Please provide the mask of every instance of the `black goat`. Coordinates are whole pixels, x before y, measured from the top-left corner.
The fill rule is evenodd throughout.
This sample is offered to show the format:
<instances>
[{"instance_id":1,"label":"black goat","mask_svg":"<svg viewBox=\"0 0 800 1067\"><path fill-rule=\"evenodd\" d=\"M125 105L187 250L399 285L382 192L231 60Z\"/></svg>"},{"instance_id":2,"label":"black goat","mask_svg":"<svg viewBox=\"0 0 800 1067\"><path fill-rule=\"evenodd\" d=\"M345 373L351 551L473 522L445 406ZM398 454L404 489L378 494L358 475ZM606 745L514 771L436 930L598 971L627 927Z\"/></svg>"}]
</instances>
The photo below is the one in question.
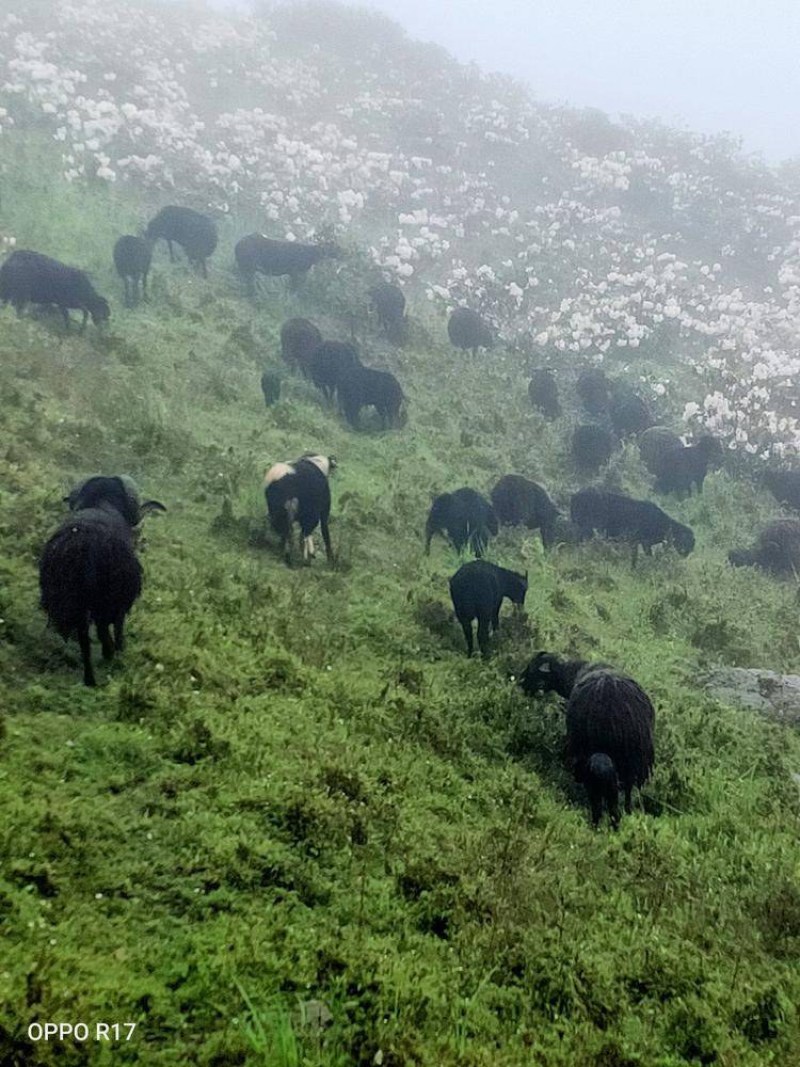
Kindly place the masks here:
<instances>
[{"instance_id":1,"label":"black goat","mask_svg":"<svg viewBox=\"0 0 800 1067\"><path fill-rule=\"evenodd\" d=\"M731 551L728 557L730 563L735 566L753 565L776 577L791 576L800 579L800 519L779 519L767 525L761 532L752 548L745 550L740 549Z\"/></svg>"},{"instance_id":2,"label":"black goat","mask_svg":"<svg viewBox=\"0 0 800 1067\"><path fill-rule=\"evenodd\" d=\"M530 695L537 692L555 691L567 699L566 714L566 761L576 780L587 787L594 827L599 824L605 806L613 828L619 825L619 786L624 790L626 812L631 813L632 789L642 787L650 777L655 759L654 742L655 710L649 697L635 680L604 665L562 660L549 653L538 653L527 666L520 680L523 690Z\"/></svg>"},{"instance_id":3,"label":"black goat","mask_svg":"<svg viewBox=\"0 0 800 1067\"><path fill-rule=\"evenodd\" d=\"M573 433L571 445L571 455L576 469L582 473L594 473L607 463L611 457L613 449L613 439L609 431L603 427L596 424L589 423L577 426Z\"/></svg>"},{"instance_id":4,"label":"black goat","mask_svg":"<svg viewBox=\"0 0 800 1067\"><path fill-rule=\"evenodd\" d=\"M41 605L53 626L64 639L76 636L81 649L85 685L96 685L91 659L89 628L94 623L105 660L112 660L115 651L122 651L124 643L123 629L126 616L141 591L142 570L134 549L134 529L149 510L167 510L157 501L139 502L135 486L130 479L116 476L95 476L78 485L67 498L71 513L45 545L40 562ZM113 642L109 630L112 625L114 634Z\"/></svg>"},{"instance_id":5,"label":"black goat","mask_svg":"<svg viewBox=\"0 0 800 1067\"><path fill-rule=\"evenodd\" d=\"M235 258L238 269L250 293L254 293L257 273L267 276L289 276L292 287L296 285L316 263L326 258L337 258L342 254L339 246L330 241L311 244L269 238L255 232L240 239L235 246Z\"/></svg>"},{"instance_id":6,"label":"black goat","mask_svg":"<svg viewBox=\"0 0 800 1067\"><path fill-rule=\"evenodd\" d=\"M358 428L361 407L374 406L379 416L384 429L398 425L404 396L401 386L392 373L357 365L349 368L340 376L337 387L339 402L347 420L353 428Z\"/></svg>"},{"instance_id":7,"label":"black goat","mask_svg":"<svg viewBox=\"0 0 800 1067\"><path fill-rule=\"evenodd\" d=\"M638 544L642 546L646 554L650 555L654 544L670 540L682 555L687 555L693 550L695 541L692 530L671 518L656 505L648 501L634 499L624 495L593 487L580 490L571 497L570 520L576 525L581 540L589 539L595 531L607 538L624 540L633 544L635 561Z\"/></svg>"},{"instance_id":8,"label":"black goat","mask_svg":"<svg viewBox=\"0 0 800 1067\"><path fill-rule=\"evenodd\" d=\"M191 265L200 271L203 277L207 277L207 259L215 251L218 241L216 225L210 218L192 209L180 206L171 205L162 208L148 224L145 235L147 239L154 241L163 239L167 241L171 262L175 261L173 243L182 247Z\"/></svg>"},{"instance_id":9,"label":"black goat","mask_svg":"<svg viewBox=\"0 0 800 1067\"><path fill-rule=\"evenodd\" d=\"M499 522L508 525L523 525L530 529L540 529L543 547L548 548L553 544L555 537L555 524L560 514L545 489L536 483L520 475L512 474L500 478L491 491L492 506Z\"/></svg>"},{"instance_id":10,"label":"black goat","mask_svg":"<svg viewBox=\"0 0 800 1067\"><path fill-rule=\"evenodd\" d=\"M358 355L354 346L348 342L326 341L316 347L305 360L306 374L328 399L332 397L345 377L355 372L361 365Z\"/></svg>"},{"instance_id":11,"label":"black goat","mask_svg":"<svg viewBox=\"0 0 800 1067\"><path fill-rule=\"evenodd\" d=\"M482 495L470 488L464 487L453 492L439 495L433 501L426 524L426 554L429 554L432 537L437 533L445 533L455 548L460 553L468 543L476 558L480 558L491 536L496 536L499 528L497 518L491 505Z\"/></svg>"},{"instance_id":12,"label":"black goat","mask_svg":"<svg viewBox=\"0 0 800 1067\"><path fill-rule=\"evenodd\" d=\"M467 645L467 655L471 656L473 652L473 620L477 619L477 637L479 649L485 658L489 653L489 639L492 629L496 632L499 626L499 614L503 599L508 598L515 606L524 604L527 588L527 574L521 575L483 560L475 560L462 565L449 581L450 592L456 616L462 627Z\"/></svg>"},{"instance_id":13,"label":"black goat","mask_svg":"<svg viewBox=\"0 0 800 1067\"><path fill-rule=\"evenodd\" d=\"M800 471L776 470L767 470L764 474L763 479L765 484L776 500L796 510L800 510Z\"/></svg>"},{"instance_id":14,"label":"black goat","mask_svg":"<svg viewBox=\"0 0 800 1067\"><path fill-rule=\"evenodd\" d=\"M323 341L322 334L316 325L306 318L292 318L282 324L280 333L281 349L281 354L284 361L291 366L295 366L308 377L309 373L309 360L313 352Z\"/></svg>"},{"instance_id":15,"label":"black goat","mask_svg":"<svg viewBox=\"0 0 800 1067\"><path fill-rule=\"evenodd\" d=\"M329 564L334 562L328 526L331 506L329 475L336 467L335 457L307 453L293 463L277 463L267 470L263 482L269 519L273 529L281 539L281 546L287 565L291 563L291 529L295 520L300 526L304 563L316 555L312 533L319 524Z\"/></svg>"},{"instance_id":16,"label":"black goat","mask_svg":"<svg viewBox=\"0 0 800 1067\"><path fill-rule=\"evenodd\" d=\"M84 271L66 265L40 253L27 250L17 250L12 253L0 268L0 303L11 304L20 316L28 303L57 306L61 312L67 329L70 323L69 309L80 309L83 313L81 329L85 328L88 315L91 314L93 323L98 326L110 319L110 310L108 302L96 292Z\"/></svg>"},{"instance_id":17,"label":"black goat","mask_svg":"<svg viewBox=\"0 0 800 1067\"><path fill-rule=\"evenodd\" d=\"M546 418L551 419L559 418L561 411L558 386L552 370L545 368L533 369L528 389L529 398L532 405L543 413Z\"/></svg>"},{"instance_id":18,"label":"black goat","mask_svg":"<svg viewBox=\"0 0 800 1067\"><path fill-rule=\"evenodd\" d=\"M668 493L691 494L694 485L700 493L706 476L711 465L719 465L723 456L722 445L718 439L710 435L705 435L699 439L697 443L687 446L681 445L663 453L654 465L654 472L656 479L654 487L657 492Z\"/></svg>"},{"instance_id":19,"label":"black goat","mask_svg":"<svg viewBox=\"0 0 800 1067\"><path fill-rule=\"evenodd\" d=\"M113 248L113 261L118 274L123 279L126 307L134 307L139 298L139 286L141 282L143 300L147 298L147 278L151 266L153 242L145 238L132 235L124 235L118 239Z\"/></svg>"},{"instance_id":20,"label":"black goat","mask_svg":"<svg viewBox=\"0 0 800 1067\"><path fill-rule=\"evenodd\" d=\"M576 382L576 391L583 406L588 413L597 416L605 414L609 404L609 383L604 371L598 367L589 367L581 371Z\"/></svg>"},{"instance_id":21,"label":"black goat","mask_svg":"<svg viewBox=\"0 0 800 1067\"><path fill-rule=\"evenodd\" d=\"M638 445L640 456L644 465L651 474L655 474L660 463L665 455L674 449L683 447L683 443L680 437L671 430L663 426L652 426L642 432L638 439Z\"/></svg>"},{"instance_id":22,"label":"black goat","mask_svg":"<svg viewBox=\"0 0 800 1067\"><path fill-rule=\"evenodd\" d=\"M459 307L454 310L449 317L447 329L449 338L454 347L464 350L470 350L475 357L479 347L493 348L494 340L491 329L479 314L468 308Z\"/></svg>"},{"instance_id":23,"label":"black goat","mask_svg":"<svg viewBox=\"0 0 800 1067\"><path fill-rule=\"evenodd\" d=\"M377 314L380 325L389 341L394 344L401 344L405 341L407 325L405 315L406 299L401 289L394 284L383 282L372 287L369 291L371 302Z\"/></svg>"}]
</instances>

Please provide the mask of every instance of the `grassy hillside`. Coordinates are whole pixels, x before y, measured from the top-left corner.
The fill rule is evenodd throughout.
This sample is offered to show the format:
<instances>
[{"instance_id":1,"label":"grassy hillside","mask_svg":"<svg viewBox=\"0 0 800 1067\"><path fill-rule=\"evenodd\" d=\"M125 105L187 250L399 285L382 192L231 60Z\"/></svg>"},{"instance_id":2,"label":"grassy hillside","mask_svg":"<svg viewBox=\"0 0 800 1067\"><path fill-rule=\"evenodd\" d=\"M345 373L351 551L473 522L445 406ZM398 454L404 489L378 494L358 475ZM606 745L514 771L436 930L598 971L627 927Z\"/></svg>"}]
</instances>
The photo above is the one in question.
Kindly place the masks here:
<instances>
[{"instance_id":1,"label":"grassy hillside","mask_svg":"<svg viewBox=\"0 0 800 1067\"><path fill-rule=\"evenodd\" d=\"M562 506L579 483L566 458L574 410L548 425L527 404L527 360L513 344L473 360L447 346L440 301L426 297L439 269L408 283L413 335L406 349L388 349L362 310L381 218L340 226L348 257L319 267L296 295L276 283L256 306L245 300L230 269L233 240L256 223L253 205L232 205L207 282L157 252L151 303L127 312L109 262L112 242L176 193L142 183L65 178L60 149L39 122L20 115L2 134L0 229L19 243L86 266L113 305L110 329L65 335L58 319L0 314L0 1062L12 1064L205 1064L564 1067L790 1066L800 1059L800 865L797 734L707 698L698 675L715 663L800 671L796 585L726 566L728 547L748 542L777 507L736 469L710 475L703 496L665 506L697 532L697 549L686 561L665 550L631 568L628 550L599 543L542 553L538 537L507 530L491 544L490 559L531 573L524 621L508 615L493 659L468 661L448 603L447 580L460 561L440 540L426 559L421 537L431 493L469 484L483 491L511 470L542 480ZM99 471L126 471L170 509L145 529L145 592L130 616L128 649L90 692L81 685L78 652L48 631L37 605L37 558L75 479ZM526 701L512 679L539 647L612 662L636 676L657 707L657 771L618 834L590 830L583 795L562 770L563 715L558 700ZM310 315L333 337L357 331L367 362L394 370L410 399L404 431L352 433L309 385L285 370L281 403L265 410L257 382L264 365L278 366L278 328L287 316ZM332 531L338 566L286 569L266 528L260 482L265 466L310 448L336 454ZM662 400L664 417L678 418L697 378L692 366L651 346L634 365L607 354L616 373L675 383ZM33 1043L26 1035L31 1022L137 1022L129 1043ZM633 446L617 454L603 480L641 496L651 489ZM568 390L576 358L553 343L550 354ZM496 248L489 234L464 238L464 249ZM403 62L433 62L407 42ZM333 1016L321 1029L317 1001Z\"/></svg>"}]
</instances>

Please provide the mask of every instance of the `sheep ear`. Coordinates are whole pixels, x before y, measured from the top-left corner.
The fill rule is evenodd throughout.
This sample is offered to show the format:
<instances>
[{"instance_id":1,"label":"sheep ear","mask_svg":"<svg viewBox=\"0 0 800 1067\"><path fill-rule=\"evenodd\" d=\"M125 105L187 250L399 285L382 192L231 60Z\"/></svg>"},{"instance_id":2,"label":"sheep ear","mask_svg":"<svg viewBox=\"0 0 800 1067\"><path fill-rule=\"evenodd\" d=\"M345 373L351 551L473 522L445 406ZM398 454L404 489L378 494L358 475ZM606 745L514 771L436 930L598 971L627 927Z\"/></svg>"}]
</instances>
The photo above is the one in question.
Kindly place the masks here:
<instances>
[{"instance_id":1,"label":"sheep ear","mask_svg":"<svg viewBox=\"0 0 800 1067\"><path fill-rule=\"evenodd\" d=\"M140 507L140 511L142 515L155 511L158 512L166 512L167 508L159 502L154 500L147 500L142 503Z\"/></svg>"}]
</instances>

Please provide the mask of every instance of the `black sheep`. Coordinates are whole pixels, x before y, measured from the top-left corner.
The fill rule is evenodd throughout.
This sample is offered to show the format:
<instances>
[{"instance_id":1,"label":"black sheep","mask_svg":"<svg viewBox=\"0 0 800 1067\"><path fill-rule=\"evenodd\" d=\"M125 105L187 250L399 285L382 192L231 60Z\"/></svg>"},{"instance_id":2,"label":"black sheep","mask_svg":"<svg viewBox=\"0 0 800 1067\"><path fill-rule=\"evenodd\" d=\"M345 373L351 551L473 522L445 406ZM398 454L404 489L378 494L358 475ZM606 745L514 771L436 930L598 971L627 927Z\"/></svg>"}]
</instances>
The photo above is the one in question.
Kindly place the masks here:
<instances>
[{"instance_id":1,"label":"black sheep","mask_svg":"<svg viewBox=\"0 0 800 1067\"><path fill-rule=\"evenodd\" d=\"M98 326L110 319L110 310L108 302L96 292L84 271L66 265L40 253L27 250L17 250L12 253L0 268L0 303L11 303L20 316L28 303L57 306L61 310L67 330L70 324L69 309L80 309L83 313L81 329L85 328L88 315L91 314L93 323Z\"/></svg>"},{"instance_id":2,"label":"black sheep","mask_svg":"<svg viewBox=\"0 0 800 1067\"><path fill-rule=\"evenodd\" d=\"M543 547L548 548L553 544L555 537L555 524L560 514L545 489L534 482L520 475L512 474L500 478L491 491L491 502L498 520L501 524L514 525L523 525L530 529L540 529Z\"/></svg>"},{"instance_id":3,"label":"black sheep","mask_svg":"<svg viewBox=\"0 0 800 1067\"><path fill-rule=\"evenodd\" d=\"M262 374L261 379L261 387L266 406L271 406L278 402L280 398L281 388L281 377L277 372L267 367Z\"/></svg>"},{"instance_id":4,"label":"black sheep","mask_svg":"<svg viewBox=\"0 0 800 1067\"><path fill-rule=\"evenodd\" d=\"M329 400L332 397L345 376L353 373L361 364L355 347L348 342L326 341L316 347L306 359L307 375Z\"/></svg>"},{"instance_id":5,"label":"black sheep","mask_svg":"<svg viewBox=\"0 0 800 1067\"><path fill-rule=\"evenodd\" d=\"M777 577L791 576L797 579L800 575L800 520L792 519L779 519L766 526L759 535L753 547L747 550L734 550L729 553L729 562L735 566L756 566Z\"/></svg>"},{"instance_id":6,"label":"black sheep","mask_svg":"<svg viewBox=\"0 0 800 1067\"><path fill-rule=\"evenodd\" d=\"M576 381L576 391L583 406L588 413L597 416L603 415L607 411L609 403L609 384L604 371L597 367L589 367L581 371Z\"/></svg>"},{"instance_id":7,"label":"black sheep","mask_svg":"<svg viewBox=\"0 0 800 1067\"><path fill-rule=\"evenodd\" d=\"M764 483L777 501L786 505L795 510L800 510L800 471L778 470L767 470L764 474Z\"/></svg>"},{"instance_id":8,"label":"black sheep","mask_svg":"<svg viewBox=\"0 0 800 1067\"><path fill-rule=\"evenodd\" d=\"M605 805L613 828L619 825L619 786L624 790L626 811L630 814L633 787L641 788L650 776L655 761L654 742L655 710L648 696L635 680L606 666L578 661L565 661L549 653L539 653L527 666L519 682L527 694L554 690L567 699L566 714L566 760L576 780L587 787L594 827L599 824Z\"/></svg>"},{"instance_id":9,"label":"black sheep","mask_svg":"<svg viewBox=\"0 0 800 1067\"><path fill-rule=\"evenodd\" d=\"M521 575L483 560L475 560L462 565L449 581L450 592L456 616L462 627L467 645L467 655L471 656L473 652L473 620L477 619L477 637L479 649L485 658L489 653L489 639L492 629L496 632L499 626L499 614L503 599L508 598L513 604L523 605L527 589L527 574Z\"/></svg>"},{"instance_id":10,"label":"black sheep","mask_svg":"<svg viewBox=\"0 0 800 1067\"><path fill-rule=\"evenodd\" d=\"M546 368L533 369L528 389L528 393L531 404L545 415L549 419L559 418L561 411L558 387L553 371Z\"/></svg>"},{"instance_id":11,"label":"black sheep","mask_svg":"<svg viewBox=\"0 0 800 1067\"><path fill-rule=\"evenodd\" d=\"M141 591L142 570L134 549L134 529L149 510L166 510L156 501L139 502L135 487L130 480L116 476L96 476L77 486L67 498L71 513L45 545L40 562L41 606L47 613L51 623L65 640L75 635L81 648L85 685L96 685L92 666L89 630L91 623L95 625L105 660L113 659L114 651L122 651L124 642L123 629L126 616ZM113 626L114 640L108 630Z\"/></svg>"},{"instance_id":12,"label":"black sheep","mask_svg":"<svg viewBox=\"0 0 800 1067\"><path fill-rule=\"evenodd\" d=\"M694 535L691 529L672 519L656 505L648 501L634 499L624 495L593 487L580 490L572 496L570 509L571 521L577 526L581 540L589 539L595 531L607 538L624 540L633 544L635 561L637 548L641 544L646 554L651 556L653 544L670 541L682 555L687 555L694 549Z\"/></svg>"},{"instance_id":13,"label":"black sheep","mask_svg":"<svg viewBox=\"0 0 800 1067\"><path fill-rule=\"evenodd\" d=\"M451 342L456 348L472 351L473 356L477 355L478 347L493 348L494 340L491 330L479 314L468 308L459 307L452 312L448 321L448 335Z\"/></svg>"},{"instance_id":14,"label":"black sheep","mask_svg":"<svg viewBox=\"0 0 800 1067\"><path fill-rule=\"evenodd\" d=\"M304 563L316 554L312 533L319 524L329 563L333 564L333 554L328 526L331 506L329 475L336 466L335 458L310 453L306 453L294 463L276 463L265 473L264 488L269 519L273 529L281 539L281 546L287 565L291 562L291 529L295 521L300 525Z\"/></svg>"},{"instance_id":15,"label":"black sheep","mask_svg":"<svg viewBox=\"0 0 800 1067\"><path fill-rule=\"evenodd\" d=\"M309 360L313 352L323 341L322 334L316 325L306 318L292 318L282 324L280 333L281 349L282 358L288 365L297 367L304 375L309 376Z\"/></svg>"},{"instance_id":16,"label":"black sheep","mask_svg":"<svg viewBox=\"0 0 800 1067\"><path fill-rule=\"evenodd\" d=\"M296 285L316 263L326 258L335 258L341 256L341 249L334 243L329 241L312 244L270 238L255 232L240 239L235 246L235 256L237 267L251 293L255 292L255 280L258 273L268 276L289 276L292 287Z\"/></svg>"},{"instance_id":17,"label":"black sheep","mask_svg":"<svg viewBox=\"0 0 800 1067\"><path fill-rule=\"evenodd\" d=\"M405 297L401 289L394 284L383 282L372 287L369 291L371 302L377 314L380 325L389 341L395 344L403 344L406 334Z\"/></svg>"},{"instance_id":18,"label":"black sheep","mask_svg":"<svg viewBox=\"0 0 800 1067\"><path fill-rule=\"evenodd\" d=\"M141 283L143 299L147 299L147 278L151 266L153 242L141 237L130 235L124 235L118 239L113 248L113 259L117 272L124 282L125 302L127 307L132 307L139 301L139 284Z\"/></svg>"},{"instance_id":19,"label":"black sheep","mask_svg":"<svg viewBox=\"0 0 800 1067\"><path fill-rule=\"evenodd\" d=\"M648 406L644 399L637 394L623 388L612 400L610 408L610 417L613 428L618 437L623 438L640 433L648 428L654 423Z\"/></svg>"},{"instance_id":20,"label":"black sheep","mask_svg":"<svg viewBox=\"0 0 800 1067\"><path fill-rule=\"evenodd\" d=\"M653 473L657 476L654 487L657 492L667 493L691 494L694 485L701 493L706 475L710 466L720 464L723 454L722 445L718 439L710 435L704 435L695 444L687 446L681 445L663 453L655 463Z\"/></svg>"},{"instance_id":21,"label":"black sheep","mask_svg":"<svg viewBox=\"0 0 800 1067\"><path fill-rule=\"evenodd\" d=\"M663 426L652 426L645 430L638 438L638 445L640 456L644 465L651 474L655 474L658 465L664 456L673 449L683 447L683 443L680 437L671 430Z\"/></svg>"},{"instance_id":22,"label":"black sheep","mask_svg":"<svg viewBox=\"0 0 800 1067\"><path fill-rule=\"evenodd\" d=\"M445 533L455 548L459 553L468 544L476 557L480 558L491 536L496 536L499 528L497 518L491 505L482 495L470 488L464 487L453 492L439 495L433 501L426 524L426 554L429 554L432 537L437 533Z\"/></svg>"},{"instance_id":23,"label":"black sheep","mask_svg":"<svg viewBox=\"0 0 800 1067\"><path fill-rule=\"evenodd\" d=\"M347 420L353 428L358 428L359 416L362 407L373 405L379 416L384 429L399 424L404 395L401 387L394 375L389 372L355 365L342 374L338 382L338 399Z\"/></svg>"},{"instance_id":24,"label":"black sheep","mask_svg":"<svg viewBox=\"0 0 800 1067\"><path fill-rule=\"evenodd\" d=\"M192 209L179 206L171 205L162 208L147 226L145 237L153 241L163 239L167 241L171 262L175 261L173 243L180 245L183 249L189 262L207 278L207 259L216 250L218 239L216 225L210 218Z\"/></svg>"},{"instance_id":25,"label":"black sheep","mask_svg":"<svg viewBox=\"0 0 800 1067\"><path fill-rule=\"evenodd\" d=\"M611 434L603 427L592 423L577 426L572 434L571 453L574 464L578 471L585 473L595 473L610 460L613 449L613 440Z\"/></svg>"}]
</instances>

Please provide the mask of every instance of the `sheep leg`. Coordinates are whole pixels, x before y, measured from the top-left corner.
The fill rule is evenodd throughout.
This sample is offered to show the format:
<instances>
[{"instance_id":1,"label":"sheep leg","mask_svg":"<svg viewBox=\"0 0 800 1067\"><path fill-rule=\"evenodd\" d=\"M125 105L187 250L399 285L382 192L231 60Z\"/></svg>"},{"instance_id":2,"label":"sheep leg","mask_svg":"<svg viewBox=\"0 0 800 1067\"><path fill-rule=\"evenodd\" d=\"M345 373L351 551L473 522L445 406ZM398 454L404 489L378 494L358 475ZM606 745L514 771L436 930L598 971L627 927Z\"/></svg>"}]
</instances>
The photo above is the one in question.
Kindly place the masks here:
<instances>
[{"instance_id":1,"label":"sheep leg","mask_svg":"<svg viewBox=\"0 0 800 1067\"><path fill-rule=\"evenodd\" d=\"M148 301L147 285L148 273L147 269L142 275L142 298L144 301Z\"/></svg>"},{"instance_id":2,"label":"sheep leg","mask_svg":"<svg viewBox=\"0 0 800 1067\"><path fill-rule=\"evenodd\" d=\"M468 657L471 657L473 653L473 637L472 620L461 622L461 624L467 646L467 653Z\"/></svg>"},{"instance_id":3,"label":"sheep leg","mask_svg":"<svg viewBox=\"0 0 800 1067\"><path fill-rule=\"evenodd\" d=\"M114 653L114 647L109 630L109 624L101 624L97 623L97 633L101 643L102 653L104 660L109 661L113 659Z\"/></svg>"},{"instance_id":4,"label":"sheep leg","mask_svg":"<svg viewBox=\"0 0 800 1067\"><path fill-rule=\"evenodd\" d=\"M488 659L489 653L490 625L490 620L485 617L478 619L477 637L479 648L483 657Z\"/></svg>"},{"instance_id":5,"label":"sheep leg","mask_svg":"<svg viewBox=\"0 0 800 1067\"><path fill-rule=\"evenodd\" d=\"M624 790L625 792L625 810L628 815L632 813L632 785L626 785Z\"/></svg>"},{"instance_id":6,"label":"sheep leg","mask_svg":"<svg viewBox=\"0 0 800 1067\"><path fill-rule=\"evenodd\" d=\"M60 308L65 325L65 329L69 330L70 325L70 321L68 309L62 305ZM87 313L84 308L83 317L83 324L81 328L85 327L87 315Z\"/></svg>"},{"instance_id":7,"label":"sheep leg","mask_svg":"<svg viewBox=\"0 0 800 1067\"><path fill-rule=\"evenodd\" d=\"M173 245L172 241L168 239L167 242L169 251L170 261L174 263L176 259L174 252Z\"/></svg>"},{"instance_id":8,"label":"sheep leg","mask_svg":"<svg viewBox=\"0 0 800 1067\"><path fill-rule=\"evenodd\" d=\"M122 652L124 648L124 614L115 619L113 624L114 634L114 644L117 652Z\"/></svg>"},{"instance_id":9,"label":"sheep leg","mask_svg":"<svg viewBox=\"0 0 800 1067\"><path fill-rule=\"evenodd\" d=\"M88 619L79 625L78 632L78 640L80 647L82 656L84 677L84 684L89 687L95 687L96 683L91 660L91 646L89 634L89 628Z\"/></svg>"},{"instance_id":10,"label":"sheep leg","mask_svg":"<svg viewBox=\"0 0 800 1067\"><path fill-rule=\"evenodd\" d=\"M201 274L204 279L207 279L208 276L207 271L207 263L205 257L199 261L200 271Z\"/></svg>"},{"instance_id":11,"label":"sheep leg","mask_svg":"<svg viewBox=\"0 0 800 1067\"><path fill-rule=\"evenodd\" d=\"M321 518L320 519L320 529L326 552L326 556L329 563L333 564L334 560L330 537L327 517Z\"/></svg>"}]
</instances>

